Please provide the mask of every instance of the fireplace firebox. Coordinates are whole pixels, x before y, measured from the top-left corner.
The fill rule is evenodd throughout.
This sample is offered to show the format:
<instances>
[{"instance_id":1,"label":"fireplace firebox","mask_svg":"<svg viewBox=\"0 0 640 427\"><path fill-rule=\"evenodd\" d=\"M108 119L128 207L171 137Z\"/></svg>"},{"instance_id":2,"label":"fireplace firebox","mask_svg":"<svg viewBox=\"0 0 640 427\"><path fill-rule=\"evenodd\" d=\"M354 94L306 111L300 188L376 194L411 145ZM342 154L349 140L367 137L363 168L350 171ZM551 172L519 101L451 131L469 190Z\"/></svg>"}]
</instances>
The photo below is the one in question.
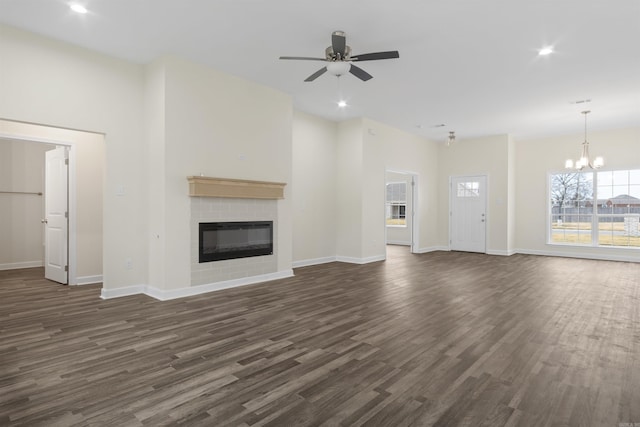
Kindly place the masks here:
<instances>
[{"instance_id":1,"label":"fireplace firebox","mask_svg":"<svg viewBox=\"0 0 640 427\"><path fill-rule=\"evenodd\" d=\"M273 221L251 221L249 222L223 222L199 223L199 263L267 255L273 254Z\"/></svg>"}]
</instances>

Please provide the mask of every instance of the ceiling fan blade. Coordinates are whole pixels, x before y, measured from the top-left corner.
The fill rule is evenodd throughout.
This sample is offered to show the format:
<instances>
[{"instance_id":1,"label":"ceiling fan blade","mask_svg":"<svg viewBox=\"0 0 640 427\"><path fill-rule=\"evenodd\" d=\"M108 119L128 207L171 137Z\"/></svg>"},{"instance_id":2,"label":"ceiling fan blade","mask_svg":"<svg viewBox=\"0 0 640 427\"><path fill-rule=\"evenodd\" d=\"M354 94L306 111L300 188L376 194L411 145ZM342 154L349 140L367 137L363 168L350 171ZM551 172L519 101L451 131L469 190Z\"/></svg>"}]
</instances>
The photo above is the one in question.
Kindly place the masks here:
<instances>
[{"instance_id":1,"label":"ceiling fan blade","mask_svg":"<svg viewBox=\"0 0 640 427\"><path fill-rule=\"evenodd\" d=\"M374 77L362 69L352 64L351 65L349 72L355 76L363 81L367 81Z\"/></svg>"},{"instance_id":2,"label":"ceiling fan blade","mask_svg":"<svg viewBox=\"0 0 640 427\"><path fill-rule=\"evenodd\" d=\"M328 70L326 69L328 68L324 67L322 68L311 75L304 80L305 82L309 82L313 81L317 78L323 74Z\"/></svg>"},{"instance_id":3,"label":"ceiling fan blade","mask_svg":"<svg viewBox=\"0 0 640 427\"><path fill-rule=\"evenodd\" d=\"M334 55L339 55L339 59L344 59L345 55L346 45L346 38L342 32L334 32L332 35L332 47Z\"/></svg>"},{"instance_id":4,"label":"ceiling fan blade","mask_svg":"<svg viewBox=\"0 0 640 427\"><path fill-rule=\"evenodd\" d=\"M326 61L326 58L305 57L291 56L282 56L278 58L282 60L309 60L322 61Z\"/></svg>"},{"instance_id":5,"label":"ceiling fan blade","mask_svg":"<svg viewBox=\"0 0 640 427\"><path fill-rule=\"evenodd\" d=\"M399 51L386 51L384 52L379 52L371 53L356 55L352 55L350 59L352 61L366 61L373 60L392 59L399 58Z\"/></svg>"}]
</instances>

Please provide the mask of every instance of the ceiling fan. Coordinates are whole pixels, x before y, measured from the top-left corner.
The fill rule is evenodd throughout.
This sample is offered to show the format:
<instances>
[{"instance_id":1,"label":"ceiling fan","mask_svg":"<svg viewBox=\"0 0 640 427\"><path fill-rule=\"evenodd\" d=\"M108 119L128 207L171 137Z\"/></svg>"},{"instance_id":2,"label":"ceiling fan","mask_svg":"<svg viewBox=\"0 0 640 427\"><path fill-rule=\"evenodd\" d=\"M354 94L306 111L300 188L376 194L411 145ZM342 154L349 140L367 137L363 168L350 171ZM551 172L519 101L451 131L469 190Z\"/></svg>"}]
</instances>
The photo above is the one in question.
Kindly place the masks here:
<instances>
[{"instance_id":1,"label":"ceiling fan","mask_svg":"<svg viewBox=\"0 0 640 427\"><path fill-rule=\"evenodd\" d=\"M304 81L309 83L328 71L335 76L339 76L349 72L363 81L367 81L373 77L367 72L353 64L353 62L389 59L399 58L399 51L390 51L370 53L357 55L351 55L351 47L346 44L346 37L344 31L334 31L331 38L332 42L331 46L327 47L325 51L325 58L286 56L281 56L280 60L302 60L323 61L328 63L328 64L305 79Z\"/></svg>"}]
</instances>

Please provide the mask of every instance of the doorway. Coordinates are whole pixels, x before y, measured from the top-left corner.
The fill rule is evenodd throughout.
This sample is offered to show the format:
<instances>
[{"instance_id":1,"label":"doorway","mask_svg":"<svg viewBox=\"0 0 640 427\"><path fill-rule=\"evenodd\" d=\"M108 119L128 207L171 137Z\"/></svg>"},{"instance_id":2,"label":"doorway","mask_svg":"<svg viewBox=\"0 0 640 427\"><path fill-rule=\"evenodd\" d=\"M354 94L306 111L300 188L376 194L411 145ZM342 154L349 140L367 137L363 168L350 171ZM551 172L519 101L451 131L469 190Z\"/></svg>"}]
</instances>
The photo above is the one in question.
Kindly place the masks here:
<instances>
[{"instance_id":1,"label":"doorway","mask_svg":"<svg viewBox=\"0 0 640 427\"><path fill-rule=\"evenodd\" d=\"M473 176L459 176L450 178L450 250L486 253L486 207L487 177L483 175L475 175Z\"/></svg>"},{"instance_id":2,"label":"doorway","mask_svg":"<svg viewBox=\"0 0 640 427\"><path fill-rule=\"evenodd\" d=\"M39 187L29 184L28 187L39 188L40 196L25 196L20 199L12 196L2 197L0 201L15 200L9 203L25 203L28 197L35 203L21 222L22 217L9 209L4 225L0 225L0 233L9 243L0 247L0 269L5 270L38 267L42 268L45 264L45 227L44 220L49 220L44 207L45 152L62 146L68 151L68 186L63 185L69 198L67 202L61 201L55 210L61 212L68 226L67 231L57 229L55 239L66 236L67 249L61 246L53 258L57 269L66 270L66 283L70 285L101 283L103 279L103 261L102 257L103 235L103 182L105 162L105 135L100 133L65 129L0 119L0 142L11 141L15 148L3 152L3 159L10 168L32 179ZM40 153L40 163L34 168L30 168L15 154L29 146ZM17 183L4 168L0 168L0 191L5 187L18 190ZM21 243L28 240L35 250L27 253ZM65 276L54 280L64 283Z\"/></svg>"},{"instance_id":3,"label":"doorway","mask_svg":"<svg viewBox=\"0 0 640 427\"><path fill-rule=\"evenodd\" d=\"M417 197L418 175L410 172L393 170L386 170L385 175L385 244L402 247L406 247L408 252L414 253L418 253L418 224L416 215L418 202Z\"/></svg>"},{"instance_id":4,"label":"doorway","mask_svg":"<svg viewBox=\"0 0 640 427\"><path fill-rule=\"evenodd\" d=\"M52 143L25 139L0 137L1 166L3 173L0 177L0 189L2 196L0 207L3 213L3 222L0 229L5 244L0 254L0 269L5 270L39 267L44 267L44 278L63 284L68 284L69 272L69 186L69 147Z\"/></svg>"}]
</instances>

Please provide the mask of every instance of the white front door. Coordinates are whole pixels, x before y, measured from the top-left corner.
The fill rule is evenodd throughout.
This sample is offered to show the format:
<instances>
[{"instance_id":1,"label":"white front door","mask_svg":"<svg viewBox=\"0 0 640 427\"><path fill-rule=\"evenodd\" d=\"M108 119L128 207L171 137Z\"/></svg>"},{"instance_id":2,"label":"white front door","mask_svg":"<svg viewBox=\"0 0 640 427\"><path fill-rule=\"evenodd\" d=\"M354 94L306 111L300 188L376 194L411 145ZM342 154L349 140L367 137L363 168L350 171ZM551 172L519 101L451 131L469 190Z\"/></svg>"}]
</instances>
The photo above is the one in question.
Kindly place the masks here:
<instances>
[{"instance_id":1,"label":"white front door","mask_svg":"<svg viewBox=\"0 0 640 427\"><path fill-rule=\"evenodd\" d=\"M67 262L68 244L68 204L67 199L68 183L67 149L63 147L58 147L45 153L45 217L44 221L45 228L44 232L45 236L45 278L64 284L68 282Z\"/></svg>"},{"instance_id":2,"label":"white front door","mask_svg":"<svg viewBox=\"0 0 640 427\"><path fill-rule=\"evenodd\" d=\"M486 253L486 176L462 176L451 178L450 197L451 202L450 221L450 246L451 250Z\"/></svg>"}]
</instances>

